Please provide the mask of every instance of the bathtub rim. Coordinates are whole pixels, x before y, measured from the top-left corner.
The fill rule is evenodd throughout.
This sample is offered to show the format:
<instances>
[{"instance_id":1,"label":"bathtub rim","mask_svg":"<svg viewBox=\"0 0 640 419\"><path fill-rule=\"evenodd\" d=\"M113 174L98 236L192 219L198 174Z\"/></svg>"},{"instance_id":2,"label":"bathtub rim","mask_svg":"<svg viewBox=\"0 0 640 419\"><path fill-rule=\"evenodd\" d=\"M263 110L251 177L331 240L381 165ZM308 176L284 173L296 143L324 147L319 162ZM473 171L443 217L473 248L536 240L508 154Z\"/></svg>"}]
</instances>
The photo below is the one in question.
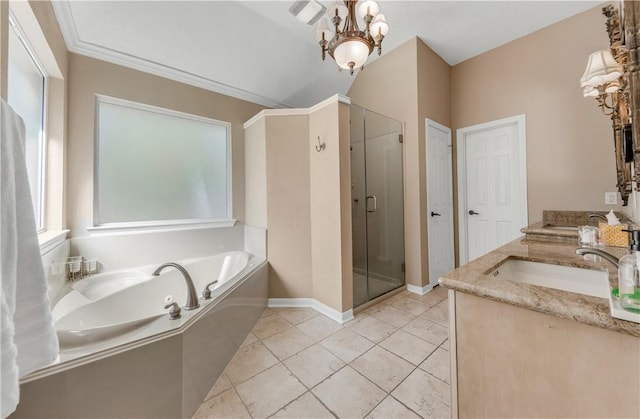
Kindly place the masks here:
<instances>
[{"instance_id":1,"label":"bathtub rim","mask_svg":"<svg viewBox=\"0 0 640 419\"><path fill-rule=\"evenodd\" d=\"M166 314L168 310L159 308L157 312L145 317L126 317L114 323L113 322L82 326L75 324L77 316L76 312L94 304L103 304L102 300L120 294L125 293L130 289L152 283L159 278L164 279L165 275L176 275L170 271L161 273L158 277L151 274L158 267L158 263L119 270L104 272L75 283L71 283L71 289L53 306L51 311L56 331L60 340L60 333L67 335L73 340L81 340L85 333L95 330L97 335L108 333L109 329L125 328L134 333L138 328L133 325L138 324L142 325L150 323ZM207 256L178 260L177 263L190 269L192 265L207 261L211 259L222 259L221 269L224 265L228 256L239 257L243 259L243 266L227 279L222 281L215 287L211 289L214 299L221 298L220 288L223 292L229 287L228 283L240 276L254 263L251 259L255 256L246 251L234 250ZM86 294L95 293L95 289L109 288L109 281L101 283L101 276L109 277L113 276L126 275L128 280L130 274L139 274L138 278L134 278L133 283L123 286L118 286L113 290L97 298ZM87 345L99 345L110 337L105 339L98 339L92 343L60 346L60 352L67 353L78 350ZM197 290L201 290L208 281L200 281L194 280L194 284ZM169 294L181 295L177 291ZM210 302L202 300L205 305ZM189 274L194 275L193 270ZM183 304L182 309L186 310ZM197 300L201 300L199 295ZM64 325L60 326L61 321Z\"/></svg>"},{"instance_id":2,"label":"bathtub rim","mask_svg":"<svg viewBox=\"0 0 640 419\"><path fill-rule=\"evenodd\" d=\"M52 363L25 376L18 380L20 384L26 383L103 359L168 338L182 334L207 313L219 302L263 269L267 269L268 261L265 259L242 250L250 256L246 267L236 275L237 279L226 289L219 295L210 301L199 298L202 308L196 311L183 311L180 325L155 333L92 352L75 356L69 355L69 359L61 360L62 351ZM169 319L168 314L155 320ZM203 302L207 305L202 306Z\"/></svg>"}]
</instances>

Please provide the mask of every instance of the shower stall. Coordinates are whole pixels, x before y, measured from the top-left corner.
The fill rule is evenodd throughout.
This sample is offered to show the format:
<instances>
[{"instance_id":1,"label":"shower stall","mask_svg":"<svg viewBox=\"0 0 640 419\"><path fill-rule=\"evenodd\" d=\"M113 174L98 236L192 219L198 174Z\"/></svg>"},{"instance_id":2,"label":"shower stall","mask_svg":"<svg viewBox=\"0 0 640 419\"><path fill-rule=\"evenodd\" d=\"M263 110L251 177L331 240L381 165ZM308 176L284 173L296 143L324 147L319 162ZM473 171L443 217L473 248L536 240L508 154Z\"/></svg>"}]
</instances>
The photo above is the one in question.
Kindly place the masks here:
<instances>
[{"instance_id":1,"label":"shower stall","mask_svg":"<svg viewBox=\"0 0 640 419\"><path fill-rule=\"evenodd\" d=\"M400 122L352 104L350 110L351 186L353 260L354 308L405 285L404 219L403 198L403 169L402 126Z\"/></svg>"}]
</instances>

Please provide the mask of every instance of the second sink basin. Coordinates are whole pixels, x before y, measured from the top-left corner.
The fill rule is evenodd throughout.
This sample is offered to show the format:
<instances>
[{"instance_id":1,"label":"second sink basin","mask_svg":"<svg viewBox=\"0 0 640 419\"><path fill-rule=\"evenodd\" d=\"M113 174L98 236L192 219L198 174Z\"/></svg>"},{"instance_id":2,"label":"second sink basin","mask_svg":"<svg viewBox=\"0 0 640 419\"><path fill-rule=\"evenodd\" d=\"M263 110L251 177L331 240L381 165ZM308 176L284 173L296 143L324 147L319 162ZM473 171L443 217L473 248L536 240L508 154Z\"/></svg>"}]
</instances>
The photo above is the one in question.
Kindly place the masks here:
<instances>
[{"instance_id":1,"label":"second sink basin","mask_svg":"<svg viewBox=\"0 0 640 419\"><path fill-rule=\"evenodd\" d=\"M556 289L586 295L604 298L609 298L610 293L608 276L607 272L595 270L514 259L506 259L508 260L486 273L494 278L505 279L516 282Z\"/></svg>"}]
</instances>

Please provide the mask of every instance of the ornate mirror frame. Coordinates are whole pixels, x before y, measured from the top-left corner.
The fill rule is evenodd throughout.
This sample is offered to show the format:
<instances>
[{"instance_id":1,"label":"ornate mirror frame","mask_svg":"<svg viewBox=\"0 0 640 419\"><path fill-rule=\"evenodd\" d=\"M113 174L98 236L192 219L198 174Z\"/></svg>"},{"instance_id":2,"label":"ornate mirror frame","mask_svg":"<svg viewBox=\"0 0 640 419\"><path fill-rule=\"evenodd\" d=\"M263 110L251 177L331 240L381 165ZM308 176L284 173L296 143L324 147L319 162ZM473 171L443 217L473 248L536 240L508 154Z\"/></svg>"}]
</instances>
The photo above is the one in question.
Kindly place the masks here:
<instances>
[{"instance_id":1,"label":"ornate mirror frame","mask_svg":"<svg viewBox=\"0 0 640 419\"><path fill-rule=\"evenodd\" d=\"M626 21L629 15L625 9L632 1L627 1L625 5L621 0L617 6L609 5L603 7L602 12L607 18L606 26L609 37L611 53L623 69L623 73L620 79L620 89L612 94L612 105L608 114L612 121L614 136L614 142L616 161L617 187L623 202L623 206L627 205L629 196L632 191L633 177L631 160L625 158L625 127L631 123L630 104L634 103L630 95L630 85L629 66L632 61L626 44L629 37L625 31ZM634 157L637 161L635 165L636 169L636 178L640 173L640 160L639 149L634 143Z\"/></svg>"},{"instance_id":2,"label":"ornate mirror frame","mask_svg":"<svg viewBox=\"0 0 640 419\"><path fill-rule=\"evenodd\" d=\"M630 118L632 122L632 133L634 156L634 174L633 179L637 185L640 184L640 2L627 0L622 3L624 31L624 42L628 52L626 72L628 85Z\"/></svg>"}]
</instances>

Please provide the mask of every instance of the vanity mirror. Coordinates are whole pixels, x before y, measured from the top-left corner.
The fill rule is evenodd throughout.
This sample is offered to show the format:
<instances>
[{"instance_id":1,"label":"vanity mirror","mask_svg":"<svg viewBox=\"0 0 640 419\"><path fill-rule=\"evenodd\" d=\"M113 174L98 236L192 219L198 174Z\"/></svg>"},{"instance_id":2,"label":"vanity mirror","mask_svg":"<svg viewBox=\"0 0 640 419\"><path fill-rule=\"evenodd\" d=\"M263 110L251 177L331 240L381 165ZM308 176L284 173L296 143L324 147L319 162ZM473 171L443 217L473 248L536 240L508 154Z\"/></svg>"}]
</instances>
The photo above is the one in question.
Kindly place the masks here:
<instances>
[{"instance_id":1,"label":"vanity mirror","mask_svg":"<svg viewBox=\"0 0 640 419\"><path fill-rule=\"evenodd\" d=\"M640 93L638 45L639 40L638 29L640 6L636 1L621 1L605 6L602 10L607 19L606 24L610 46L608 50L596 51L589 56L587 67L580 81L584 96L595 98L604 114L611 117L613 127L617 177L617 187L625 207L632 190L633 180L640 181L640 136L638 132L640 124L632 124L632 121L640 121L637 115L639 109Z\"/></svg>"}]
</instances>

